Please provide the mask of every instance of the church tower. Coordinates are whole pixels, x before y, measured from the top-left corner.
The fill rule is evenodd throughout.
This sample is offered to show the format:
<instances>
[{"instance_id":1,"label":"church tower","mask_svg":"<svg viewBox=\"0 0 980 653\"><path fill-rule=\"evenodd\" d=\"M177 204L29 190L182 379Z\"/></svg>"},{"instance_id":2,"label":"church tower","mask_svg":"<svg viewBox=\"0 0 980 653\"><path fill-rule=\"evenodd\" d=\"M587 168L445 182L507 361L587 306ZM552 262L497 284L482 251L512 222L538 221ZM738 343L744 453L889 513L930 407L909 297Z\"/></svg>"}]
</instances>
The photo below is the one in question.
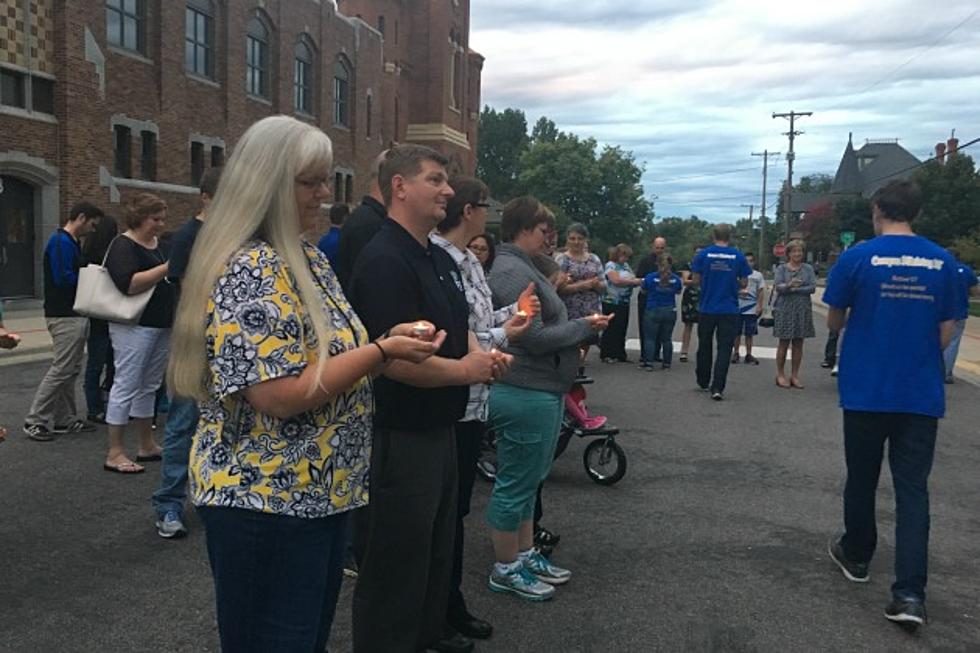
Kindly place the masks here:
<instances>
[{"instance_id":1,"label":"church tower","mask_svg":"<svg viewBox=\"0 0 980 653\"><path fill-rule=\"evenodd\" d=\"M386 145L409 142L427 145L445 154L450 160L450 173L473 174L476 164L477 133L480 107L480 91L483 57L469 48L470 20L470 0L338 0L338 11L349 17L358 17L379 31L383 37L383 74L380 112Z\"/></svg>"}]
</instances>

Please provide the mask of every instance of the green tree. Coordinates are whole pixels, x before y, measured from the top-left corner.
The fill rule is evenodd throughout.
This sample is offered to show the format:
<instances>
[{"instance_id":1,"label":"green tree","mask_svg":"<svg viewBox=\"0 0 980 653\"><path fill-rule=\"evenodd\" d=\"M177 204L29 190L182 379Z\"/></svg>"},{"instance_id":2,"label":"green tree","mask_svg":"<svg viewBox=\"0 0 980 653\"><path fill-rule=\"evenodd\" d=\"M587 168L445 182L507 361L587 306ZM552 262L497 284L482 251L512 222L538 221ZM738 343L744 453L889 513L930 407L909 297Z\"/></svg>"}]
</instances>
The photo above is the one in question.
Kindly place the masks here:
<instances>
[{"instance_id":1,"label":"green tree","mask_svg":"<svg viewBox=\"0 0 980 653\"><path fill-rule=\"evenodd\" d=\"M829 253L839 250L839 228L838 219L830 200L823 200L808 210L800 224L800 230L803 231L808 250L813 253L815 260L824 261Z\"/></svg>"},{"instance_id":2,"label":"green tree","mask_svg":"<svg viewBox=\"0 0 980 653\"><path fill-rule=\"evenodd\" d=\"M529 146L526 117L523 111L509 108L499 112L486 105L480 115L479 131L480 135L476 173L489 187L493 196L502 201L506 201L520 194L518 183L520 159Z\"/></svg>"},{"instance_id":3,"label":"green tree","mask_svg":"<svg viewBox=\"0 0 980 653\"><path fill-rule=\"evenodd\" d=\"M535 124L531 134L531 140L535 142L555 142L560 137L565 135L557 129L556 123L546 117L542 116Z\"/></svg>"},{"instance_id":4,"label":"green tree","mask_svg":"<svg viewBox=\"0 0 980 653\"><path fill-rule=\"evenodd\" d=\"M874 234L871 218L871 207L870 202L867 198L850 196L839 199L834 205L834 213L836 217L839 232L846 231L853 231L855 235L854 243L872 238Z\"/></svg>"},{"instance_id":5,"label":"green tree","mask_svg":"<svg viewBox=\"0 0 980 653\"><path fill-rule=\"evenodd\" d=\"M796 191L807 193L829 193L833 183L833 177L827 174L820 173L801 177L798 183L794 187Z\"/></svg>"},{"instance_id":6,"label":"green tree","mask_svg":"<svg viewBox=\"0 0 980 653\"><path fill-rule=\"evenodd\" d=\"M972 158L961 153L947 159L944 165L933 161L916 170L915 179L921 187L923 195L923 212L915 227L917 232L943 245L947 245L959 237L966 236L975 230L980 222L980 180Z\"/></svg>"}]
</instances>

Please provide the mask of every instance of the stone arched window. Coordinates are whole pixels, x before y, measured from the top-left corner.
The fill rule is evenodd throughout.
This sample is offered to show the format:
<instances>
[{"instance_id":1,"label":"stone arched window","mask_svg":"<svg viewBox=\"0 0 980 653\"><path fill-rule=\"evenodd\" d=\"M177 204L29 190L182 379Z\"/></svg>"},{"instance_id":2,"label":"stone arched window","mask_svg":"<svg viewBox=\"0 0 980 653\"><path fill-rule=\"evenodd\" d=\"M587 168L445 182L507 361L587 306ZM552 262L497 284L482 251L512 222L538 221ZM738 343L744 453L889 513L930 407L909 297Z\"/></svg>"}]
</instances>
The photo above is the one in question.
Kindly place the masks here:
<instances>
[{"instance_id":1,"label":"stone arched window","mask_svg":"<svg viewBox=\"0 0 980 653\"><path fill-rule=\"evenodd\" d=\"M297 112L313 116L315 107L315 77L314 72L315 64L314 49L308 36L302 35L294 48L293 81L293 90L294 108Z\"/></svg>"},{"instance_id":2,"label":"stone arched window","mask_svg":"<svg viewBox=\"0 0 980 653\"><path fill-rule=\"evenodd\" d=\"M270 72L270 47L271 29L260 16L256 15L248 23L246 29L246 91L251 95L264 98L269 98L271 85Z\"/></svg>"},{"instance_id":3,"label":"stone arched window","mask_svg":"<svg viewBox=\"0 0 980 653\"><path fill-rule=\"evenodd\" d=\"M353 69L346 57L340 55L335 62L333 74L334 124L339 126L350 127L352 110Z\"/></svg>"}]
</instances>

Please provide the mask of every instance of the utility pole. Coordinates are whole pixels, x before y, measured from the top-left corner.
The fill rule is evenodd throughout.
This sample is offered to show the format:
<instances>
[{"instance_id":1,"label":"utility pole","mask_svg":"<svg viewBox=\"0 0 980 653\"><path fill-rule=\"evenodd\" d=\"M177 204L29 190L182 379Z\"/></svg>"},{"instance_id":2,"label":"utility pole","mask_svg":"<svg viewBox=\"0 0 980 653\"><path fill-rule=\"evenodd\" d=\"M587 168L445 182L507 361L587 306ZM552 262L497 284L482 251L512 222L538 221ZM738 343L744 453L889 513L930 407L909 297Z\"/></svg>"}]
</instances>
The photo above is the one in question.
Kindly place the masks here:
<instances>
[{"instance_id":1,"label":"utility pole","mask_svg":"<svg viewBox=\"0 0 980 653\"><path fill-rule=\"evenodd\" d=\"M764 240L764 235L766 220L768 160L769 156L777 156L781 152L771 152L766 149L761 153L751 153L752 156L762 156L764 162L763 171L761 207L761 212L759 225L760 229L759 240L759 252L758 257L760 269L764 269L763 262L768 260L767 252L765 251Z\"/></svg>"},{"instance_id":2,"label":"utility pole","mask_svg":"<svg viewBox=\"0 0 980 653\"><path fill-rule=\"evenodd\" d=\"M789 224L792 204L793 184L793 165L795 157L794 148L794 142L795 136L803 134L805 132L795 130L795 119L798 117L805 117L812 116L812 112L801 112L791 111L787 113L772 113L773 119L778 118L788 118L790 122L790 127L789 132L783 133L789 137L789 150L787 154L788 170L788 183L784 211L784 238L787 243L789 239Z\"/></svg>"},{"instance_id":3,"label":"utility pole","mask_svg":"<svg viewBox=\"0 0 980 653\"><path fill-rule=\"evenodd\" d=\"M741 204L740 207L743 208L749 208L749 213L748 217L749 223L749 235L745 238L750 239L751 237L752 224L754 208L755 204ZM751 241L749 241L749 246L751 246Z\"/></svg>"}]
</instances>

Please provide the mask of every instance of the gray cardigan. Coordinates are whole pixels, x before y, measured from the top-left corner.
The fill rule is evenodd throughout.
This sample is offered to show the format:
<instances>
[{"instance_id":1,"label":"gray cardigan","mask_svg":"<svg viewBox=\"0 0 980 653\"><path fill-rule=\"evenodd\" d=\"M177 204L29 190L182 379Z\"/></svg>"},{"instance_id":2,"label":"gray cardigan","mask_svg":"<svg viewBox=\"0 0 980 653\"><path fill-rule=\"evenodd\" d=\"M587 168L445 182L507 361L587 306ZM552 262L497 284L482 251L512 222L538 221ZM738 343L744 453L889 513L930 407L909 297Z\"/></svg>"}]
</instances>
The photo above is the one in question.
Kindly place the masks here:
<instances>
[{"instance_id":1,"label":"gray cardigan","mask_svg":"<svg viewBox=\"0 0 980 653\"><path fill-rule=\"evenodd\" d=\"M537 296L541 303L541 310L523 336L507 345L506 351L514 355L514 361L510 371L500 382L519 387L562 394L570 389L579 365L579 344L591 335L591 329L584 319L568 320L566 307L552 285L533 265L529 256L515 245L507 243L499 245L488 280L495 308L512 304L531 282L535 283Z\"/></svg>"},{"instance_id":2,"label":"gray cardigan","mask_svg":"<svg viewBox=\"0 0 980 653\"><path fill-rule=\"evenodd\" d=\"M816 277L814 269L809 263L803 263L800 269L794 273L784 262L776 268L774 275L774 289L778 294L773 306L779 306L783 298L792 295L805 295L814 294L816 287ZM803 284L797 287L790 287L789 282L794 278L798 278Z\"/></svg>"}]
</instances>

